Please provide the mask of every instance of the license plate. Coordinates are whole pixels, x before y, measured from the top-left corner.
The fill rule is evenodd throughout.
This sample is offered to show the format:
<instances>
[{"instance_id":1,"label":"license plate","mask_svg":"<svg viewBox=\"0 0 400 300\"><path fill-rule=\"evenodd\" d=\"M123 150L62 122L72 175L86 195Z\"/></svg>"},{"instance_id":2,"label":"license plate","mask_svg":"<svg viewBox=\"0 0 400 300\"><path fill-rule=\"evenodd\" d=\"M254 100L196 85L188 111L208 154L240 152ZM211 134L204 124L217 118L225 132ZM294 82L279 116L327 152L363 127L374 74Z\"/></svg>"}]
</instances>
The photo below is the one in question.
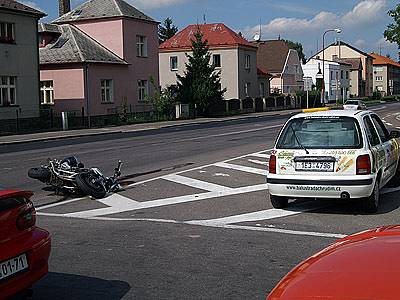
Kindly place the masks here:
<instances>
[{"instance_id":1,"label":"license plate","mask_svg":"<svg viewBox=\"0 0 400 300\"><path fill-rule=\"evenodd\" d=\"M308 161L303 161L301 162L296 162L296 171L308 171L327 172L333 172L334 168L334 163L332 162L328 162Z\"/></svg>"},{"instance_id":2,"label":"license plate","mask_svg":"<svg viewBox=\"0 0 400 300\"><path fill-rule=\"evenodd\" d=\"M28 269L28 263L27 259L26 254L22 254L22 255L16 257L0 263L0 280L2 280L13 275L26 269Z\"/></svg>"}]
</instances>

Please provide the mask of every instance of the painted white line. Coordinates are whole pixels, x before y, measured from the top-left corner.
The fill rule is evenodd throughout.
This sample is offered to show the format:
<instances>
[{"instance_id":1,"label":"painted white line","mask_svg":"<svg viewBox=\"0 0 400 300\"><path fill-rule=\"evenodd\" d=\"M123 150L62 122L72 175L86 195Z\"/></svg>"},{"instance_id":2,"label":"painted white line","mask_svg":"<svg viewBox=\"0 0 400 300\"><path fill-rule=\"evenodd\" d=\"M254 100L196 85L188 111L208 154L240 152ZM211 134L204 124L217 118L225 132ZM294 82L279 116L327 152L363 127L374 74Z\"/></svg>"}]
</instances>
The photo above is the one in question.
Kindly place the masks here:
<instances>
[{"instance_id":1,"label":"painted white line","mask_svg":"<svg viewBox=\"0 0 400 300\"><path fill-rule=\"evenodd\" d=\"M251 159L248 159L248 161L255 164L264 165L268 165L268 162L267 161L263 161Z\"/></svg>"},{"instance_id":2,"label":"painted white line","mask_svg":"<svg viewBox=\"0 0 400 300\"><path fill-rule=\"evenodd\" d=\"M369 110L375 111L382 110L386 108L386 106L382 106L384 107L374 108L373 108Z\"/></svg>"},{"instance_id":3,"label":"painted white line","mask_svg":"<svg viewBox=\"0 0 400 300\"><path fill-rule=\"evenodd\" d=\"M261 153L258 153L250 155L253 156L261 158L269 159L270 157L270 155L269 154Z\"/></svg>"},{"instance_id":4,"label":"painted white line","mask_svg":"<svg viewBox=\"0 0 400 300\"><path fill-rule=\"evenodd\" d=\"M35 207L36 211L38 211L54 207L67 204L70 203L79 201L85 199L89 199L86 197L82 197L84 198L78 198L62 201L55 203L50 204L38 207Z\"/></svg>"},{"instance_id":5,"label":"painted white line","mask_svg":"<svg viewBox=\"0 0 400 300\"><path fill-rule=\"evenodd\" d=\"M343 234L331 233L312 232L304 231L299 231L283 229L266 227L267 228L261 227L246 226L223 224L218 225L216 224L210 225L196 224L192 224L192 223L173 220L155 219L126 218L95 217L86 218L90 220L122 222L130 221L145 222L155 222L160 223L179 224L197 226L226 229L237 230L244 230L253 231L274 233L295 235L308 236L320 237L329 238L333 238L337 239L347 237ZM77 218L73 216L52 214L37 213L44 216L58 217Z\"/></svg>"},{"instance_id":6,"label":"painted white line","mask_svg":"<svg viewBox=\"0 0 400 300\"><path fill-rule=\"evenodd\" d=\"M216 191L204 193L181 196L169 198L155 200L143 202L139 202L123 208L113 207L96 209L65 214L65 216L68 216L84 218L90 218L98 216L101 216L135 210L166 206L169 205L179 204L209 199L241 194L264 190L268 189L267 184L261 184L257 185L249 186L238 188L232 188L228 190L220 191Z\"/></svg>"},{"instance_id":7,"label":"painted white line","mask_svg":"<svg viewBox=\"0 0 400 300\"><path fill-rule=\"evenodd\" d=\"M250 222L273 219L295 215L309 211L319 209L324 206L320 206L316 207L312 200L311 202L304 204L300 206L291 208L291 210L275 209L271 209L249 213L237 215L214 219L204 220L198 220L188 221L192 224L209 225L230 224L236 223Z\"/></svg>"},{"instance_id":8,"label":"painted white line","mask_svg":"<svg viewBox=\"0 0 400 300\"><path fill-rule=\"evenodd\" d=\"M137 205L140 203L139 202L123 196L116 193L114 193L107 197L102 199L97 200L97 202L103 203L105 205L112 207L124 208L125 207L130 207L133 205Z\"/></svg>"},{"instance_id":9,"label":"painted white line","mask_svg":"<svg viewBox=\"0 0 400 300\"><path fill-rule=\"evenodd\" d=\"M207 191L213 191L215 192L229 190L227 191L232 190L232 188L203 181L174 174L170 174L172 175L167 175L161 178L163 179L174 182L180 184L188 186Z\"/></svg>"},{"instance_id":10,"label":"painted white line","mask_svg":"<svg viewBox=\"0 0 400 300\"><path fill-rule=\"evenodd\" d=\"M230 169L245 172L255 174L262 175L266 176L268 174L267 170L260 169L256 168L249 167L233 164L231 164L222 162L220 163L215 163L214 166Z\"/></svg>"}]
</instances>

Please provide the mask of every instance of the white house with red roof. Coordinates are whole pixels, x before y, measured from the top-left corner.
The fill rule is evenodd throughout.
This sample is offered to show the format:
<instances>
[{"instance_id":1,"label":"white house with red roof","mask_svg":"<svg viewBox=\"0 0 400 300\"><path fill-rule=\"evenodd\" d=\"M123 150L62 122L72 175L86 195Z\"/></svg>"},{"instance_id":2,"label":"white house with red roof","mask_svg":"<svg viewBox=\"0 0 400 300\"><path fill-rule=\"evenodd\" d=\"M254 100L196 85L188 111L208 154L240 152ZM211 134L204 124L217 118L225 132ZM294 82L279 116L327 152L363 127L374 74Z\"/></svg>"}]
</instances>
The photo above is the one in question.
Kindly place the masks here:
<instances>
[{"instance_id":1,"label":"white house with red roof","mask_svg":"<svg viewBox=\"0 0 400 300\"><path fill-rule=\"evenodd\" d=\"M259 70L257 73L257 46L252 44L222 23L214 24L198 24L190 25L159 46L159 72L160 84L162 88L178 83L176 74L183 75L186 69L186 64L188 61L186 55L191 53L192 40L194 40L194 34L199 30L203 35L203 39L207 40L209 45L209 50L211 54L211 62L221 74L221 88L226 88L225 99L243 99L249 97L253 98L266 96L269 92L268 81L266 75L266 70Z\"/></svg>"}]
</instances>

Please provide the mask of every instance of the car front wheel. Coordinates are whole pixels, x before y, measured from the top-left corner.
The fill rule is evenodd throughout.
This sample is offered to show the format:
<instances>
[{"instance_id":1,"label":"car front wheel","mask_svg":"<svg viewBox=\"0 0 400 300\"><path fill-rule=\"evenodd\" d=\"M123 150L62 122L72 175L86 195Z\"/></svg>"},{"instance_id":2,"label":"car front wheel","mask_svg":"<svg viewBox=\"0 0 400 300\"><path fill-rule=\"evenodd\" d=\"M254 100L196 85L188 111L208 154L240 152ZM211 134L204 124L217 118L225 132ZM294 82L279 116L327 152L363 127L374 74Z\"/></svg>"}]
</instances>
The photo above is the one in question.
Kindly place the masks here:
<instances>
[{"instance_id":1,"label":"car front wheel","mask_svg":"<svg viewBox=\"0 0 400 300\"><path fill-rule=\"evenodd\" d=\"M369 213L373 213L377 212L379 204L380 197L379 182L379 178L377 178L375 183L374 188L371 195L368 197L362 200L363 202L363 207L365 211Z\"/></svg>"},{"instance_id":2,"label":"car front wheel","mask_svg":"<svg viewBox=\"0 0 400 300\"><path fill-rule=\"evenodd\" d=\"M270 195L270 197L271 203L273 207L279 209L286 208L288 205L288 198L280 196Z\"/></svg>"}]
</instances>

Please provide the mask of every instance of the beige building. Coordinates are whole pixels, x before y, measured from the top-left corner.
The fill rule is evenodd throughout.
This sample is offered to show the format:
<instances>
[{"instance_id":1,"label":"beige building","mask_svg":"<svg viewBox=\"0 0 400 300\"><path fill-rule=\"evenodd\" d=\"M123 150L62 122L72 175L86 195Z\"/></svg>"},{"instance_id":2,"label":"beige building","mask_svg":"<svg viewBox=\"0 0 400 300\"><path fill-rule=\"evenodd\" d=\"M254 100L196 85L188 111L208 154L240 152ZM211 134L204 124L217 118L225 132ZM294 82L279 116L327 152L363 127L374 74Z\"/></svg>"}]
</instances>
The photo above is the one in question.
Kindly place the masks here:
<instances>
[{"instance_id":1,"label":"beige building","mask_svg":"<svg viewBox=\"0 0 400 300\"><path fill-rule=\"evenodd\" d=\"M352 94L352 96L360 97L367 96L372 96L373 92L373 57L366 53L344 42L341 41L333 43L324 49L324 60L330 60L335 61L339 59L347 59L352 58L361 60L362 70L362 80L359 82L357 87L353 86L357 83L351 80L351 91L358 91L358 94ZM322 50L315 55L311 58L316 58L323 59L323 54ZM352 74L351 78L358 78L358 74L358 70L351 70L357 73L357 74Z\"/></svg>"},{"instance_id":2,"label":"beige building","mask_svg":"<svg viewBox=\"0 0 400 300\"><path fill-rule=\"evenodd\" d=\"M190 25L160 45L159 62L160 66L159 71L160 84L162 88L177 84L177 74L183 75L186 70L186 64L188 61L186 54L191 54L191 42L194 38L194 34L199 30L203 34L203 38L208 41L211 58L211 62L221 74L221 89L226 88L225 99L243 99L247 97L255 98L264 95L268 95L268 84L266 84L265 76L261 76L257 72L257 47L253 45L223 24L212 24Z\"/></svg>"},{"instance_id":3,"label":"beige building","mask_svg":"<svg viewBox=\"0 0 400 300\"><path fill-rule=\"evenodd\" d=\"M4 120L9 119L39 117L39 109L40 105L39 96L39 66L38 43L38 20L46 14L15 1L4 0L0 0L0 119Z\"/></svg>"},{"instance_id":4,"label":"beige building","mask_svg":"<svg viewBox=\"0 0 400 300\"><path fill-rule=\"evenodd\" d=\"M373 83L374 87L374 91L379 91L383 96L390 95L396 95L400 94L400 64L387 57L372 53L373 54L370 55L374 57L373 68L374 74Z\"/></svg>"}]
</instances>

